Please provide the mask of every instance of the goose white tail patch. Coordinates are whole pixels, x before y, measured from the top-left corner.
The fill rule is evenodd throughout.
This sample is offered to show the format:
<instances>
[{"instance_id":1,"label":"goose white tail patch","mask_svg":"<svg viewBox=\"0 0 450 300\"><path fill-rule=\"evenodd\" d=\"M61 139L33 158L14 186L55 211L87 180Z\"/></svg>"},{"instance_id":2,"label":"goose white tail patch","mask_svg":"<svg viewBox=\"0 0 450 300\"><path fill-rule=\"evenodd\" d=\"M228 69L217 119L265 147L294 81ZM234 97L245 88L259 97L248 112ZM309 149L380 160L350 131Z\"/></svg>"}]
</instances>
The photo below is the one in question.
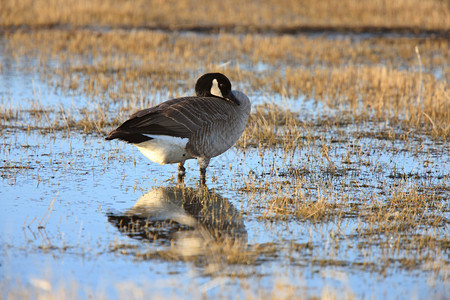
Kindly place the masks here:
<instances>
[{"instance_id":1,"label":"goose white tail patch","mask_svg":"<svg viewBox=\"0 0 450 300\"><path fill-rule=\"evenodd\" d=\"M138 144L134 144L139 150L142 154L152 161L161 164L161 165L173 163L178 163L186 160L192 158L186 151L185 147L188 141L188 138L182 138L170 136L160 135L146 135L152 138L152 140L146 141Z\"/></svg>"},{"instance_id":2,"label":"goose white tail patch","mask_svg":"<svg viewBox=\"0 0 450 300\"><path fill-rule=\"evenodd\" d=\"M217 79L214 79L212 82L212 84L211 88L210 93L213 95L223 98L222 92L221 91L219 87Z\"/></svg>"}]
</instances>

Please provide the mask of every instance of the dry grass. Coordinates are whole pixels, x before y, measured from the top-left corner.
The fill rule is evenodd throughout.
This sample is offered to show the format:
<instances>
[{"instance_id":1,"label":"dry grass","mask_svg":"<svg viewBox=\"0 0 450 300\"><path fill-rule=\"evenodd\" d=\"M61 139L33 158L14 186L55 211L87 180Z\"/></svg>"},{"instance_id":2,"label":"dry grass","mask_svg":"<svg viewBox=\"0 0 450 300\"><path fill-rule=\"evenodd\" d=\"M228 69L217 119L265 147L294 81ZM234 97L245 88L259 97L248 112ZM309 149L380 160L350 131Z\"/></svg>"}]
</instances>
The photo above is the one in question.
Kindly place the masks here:
<instances>
[{"instance_id":1,"label":"dry grass","mask_svg":"<svg viewBox=\"0 0 450 300\"><path fill-rule=\"evenodd\" d=\"M167 91L165 98L192 93L192 87L197 76L205 71L218 70L226 73L235 84L235 88L244 90L257 102L262 101L252 96L252 90L269 94L275 93L293 99L300 97L313 98L347 114L352 114L355 121L368 119L401 125L405 131L417 131L446 139L450 132L448 81L450 70L447 63L450 59L447 49L449 43L444 39L367 39L356 42L349 39L310 38L302 36L278 36L221 34L217 36L186 35L153 31L123 31L95 32L88 30L45 30L33 32L19 31L7 35L6 52L19 61L24 56L39 57L38 65L27 64L26 68L37 68L48 80L64 90L82 92L97 98L99 108L94 113L94 120L101 120L94 126L79 125L85 129L102 131L104 126L117 123L135 110L154 104L152 96L161 91ZM269 136L263 137L261 132L246 133L250 144L254 144L256 139L275 142L273 127L263 129ZM253 68L259 63L267 64L267 70L257 71ZM103 119L108 113L118 116L117 120ZM291 121L286 130L295 129L296 123ZM261 120L259 125L266 127L270 120ZM7 119L12 113L5 111L1 115ZM259 119L262 111L257 111L252 117ZM52 60L60 61L56 68L52 67ZM86 119L83 124L91 124ZM228 62L232 64L219 66Z\"/></svg>"},{"instance_id":2,"label":"dry grass","mask_svg":"<svg viewBox=\"0 0 450 300\"><path fill-rule=\"evenodd\" d=\"M172 28L207 28L212 26L217 29L226 28L253 30L282 29L290 29L298 27L343 27L357 29L372 27L391 28L429 29L448 30L450 26L450 10L448 2L435 0L367 1L350 0L340 1L306 1L280 0L248 1L244 3L234 0L210 3L206 6L203 1L193 0L175 1L153 0L126 1L110 0L103 1L95 0L84 0L80 1L70 0L54 0L50 1L40 0L5 0L0 3L0 26L50 26L59 25L82 26L90 25L117 26L142 26Z\"/></svg>"},{"instance_id":3,"label":"dry grass","mask_svg":"<svg viewBox=\"0 0 450 300\"><path fill-rule=\"evenodd\" d=\"M406 128L414 128L422 132L422 129L436 137L448 137L450 133L450 95L448 91L447 81L440 80L431 74L420 74L409 71L397 70L382 66L347 66L349 67L317 69L311 72L304 72L300 69L287 68L286 73L286 89L296 94L300 91L309 97L326 102L329 106L338 108L344 104L344 109L350 109L355 116L367 119L372 115L378 120L388 120L395 123L400 123Z\"/></svg>"},{"instance_id":4,"label":"dry grass","mask_svg":"<svg viewBox=\"0 0 450 300\"><path fill-rule=\"evenodd\" d=\"M299 114L292 112L286 108L282 108L276 104L269 104L268 103L255 106L248 122L248 125L240 140L238 141L237 146L242 148L253 147L264 148L283 144L285 149L288 150L296 147L296 144L301 136L302 132L299 128L301 127L302 123L298 120Z\"/></svg>"},{"instance_id":5,"label":"dry grass","mask_svg":"<svg viewBox=\"0 0 450 300\"><path fill-rule=\"evenodd\" d=\"M402 188L391 191L386 202L381 202L373 201L376 203L365 207L366 212L359 215L366 219L366 221L369 227L362 232L370 234L375 233L382 233L408 231L424 228L441 228L445 227L446 223L445 213L449 208L443 200L442 196L438 196L432 193L419 193L416 188L405 191Z\"/></svg>"}]
</instances>

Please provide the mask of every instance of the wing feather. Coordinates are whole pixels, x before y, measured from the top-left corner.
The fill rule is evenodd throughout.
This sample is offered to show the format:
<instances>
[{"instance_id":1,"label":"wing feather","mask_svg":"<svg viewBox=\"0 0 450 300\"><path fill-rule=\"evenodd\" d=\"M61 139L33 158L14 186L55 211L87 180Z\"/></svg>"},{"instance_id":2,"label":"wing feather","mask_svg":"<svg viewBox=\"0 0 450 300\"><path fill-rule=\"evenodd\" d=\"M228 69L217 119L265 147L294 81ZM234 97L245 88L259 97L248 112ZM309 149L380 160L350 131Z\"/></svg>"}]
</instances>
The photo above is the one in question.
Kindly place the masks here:
<instances>
[{"instance_id":1,"label":"wing feather","mask_svg":"<svg viewBox=\"0 0 450 300\"><path fill-rule=\"evenodd\" d=\"M135 113L126 121L116 129L111 132L107 138L108 140L117 138L129 142L136 143L151 139L145 135L168 135L177 137L188 138L195 132L199 131L206 124L211 123L216 120L227 118L229 110L225 109L227 105L233 105L226 100L215 97L184 97L167 101L148 109L141 110Z\"/></svg>"}]
</instances>

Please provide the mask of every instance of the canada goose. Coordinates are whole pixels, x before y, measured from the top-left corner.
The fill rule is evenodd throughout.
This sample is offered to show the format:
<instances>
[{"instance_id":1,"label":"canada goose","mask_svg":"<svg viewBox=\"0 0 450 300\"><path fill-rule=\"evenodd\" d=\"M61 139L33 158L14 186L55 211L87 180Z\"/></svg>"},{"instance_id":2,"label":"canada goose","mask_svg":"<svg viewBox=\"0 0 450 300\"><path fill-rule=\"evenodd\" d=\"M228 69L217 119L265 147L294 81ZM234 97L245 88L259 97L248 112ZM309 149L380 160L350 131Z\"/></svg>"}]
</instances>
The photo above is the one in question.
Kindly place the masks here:
<instances>
[{"instance_id":1,"label":"canada goose","mask_svg":"<svg viewBox=\"0 0 450 300\"><path fill-rule=\"evenodd\" d=\"M185 174L184 162L188 159L196 158L200 167L200 182L205 185L206 175L206 170L212 157L216 157L231 148L239 138L244 130L251 110L251 104L249 98L243 93L239 91L233 91L229 79L221 73L208 73L201 76L197 81L195 87L196 96L185 97L169 100L153 107L136 112L126 121L116 129L109 133L105 140L119 139L128 142L135 146L149 159L160 164L178 163L178 180L182 180Z\"/></svg>"}]
</instances>

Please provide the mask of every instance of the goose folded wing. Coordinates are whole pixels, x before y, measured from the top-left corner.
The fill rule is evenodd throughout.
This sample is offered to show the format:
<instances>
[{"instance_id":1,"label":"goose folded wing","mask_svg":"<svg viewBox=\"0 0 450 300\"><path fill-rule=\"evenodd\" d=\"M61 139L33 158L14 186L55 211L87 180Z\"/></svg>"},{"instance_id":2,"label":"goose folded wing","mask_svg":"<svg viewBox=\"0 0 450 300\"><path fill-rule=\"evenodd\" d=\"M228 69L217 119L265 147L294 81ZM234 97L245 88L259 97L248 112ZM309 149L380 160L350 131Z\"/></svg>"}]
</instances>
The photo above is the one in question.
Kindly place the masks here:
<instances>
[{"instance_id":1,"label":"goose folded wing","mask_svg":"<svg viewBox=\"0 0 450 300\"><path fill-rule=\"evenodd\" d=\"M117 130L143 134L152 135L167 135L179 137L188 137L194 132L201 128L205 120L204 114L199 107L203 101L198 101L197 97L185 97L183 98L174 99L151 108L139 111L132 115L129 120L123 123Z\"/></svg>"},{"instance_id":2,"label":"goose folded wing","mask_svg":"<svg viewBox=\"0 0 450 300\"><path fill-rule=\"evenodd\" d=\"M117 138L131 142L139 142L148 140L148 135L168 135L178 137L187 138L207 123L211 123L216 120L225 118L227 111L223 109L223 106L214 104L218 98L204 97L185 97L167 101L154 107L136 112L125 122L115 130L110 133L107 139L112 139Z\"/></svg>"}]
</instances>

